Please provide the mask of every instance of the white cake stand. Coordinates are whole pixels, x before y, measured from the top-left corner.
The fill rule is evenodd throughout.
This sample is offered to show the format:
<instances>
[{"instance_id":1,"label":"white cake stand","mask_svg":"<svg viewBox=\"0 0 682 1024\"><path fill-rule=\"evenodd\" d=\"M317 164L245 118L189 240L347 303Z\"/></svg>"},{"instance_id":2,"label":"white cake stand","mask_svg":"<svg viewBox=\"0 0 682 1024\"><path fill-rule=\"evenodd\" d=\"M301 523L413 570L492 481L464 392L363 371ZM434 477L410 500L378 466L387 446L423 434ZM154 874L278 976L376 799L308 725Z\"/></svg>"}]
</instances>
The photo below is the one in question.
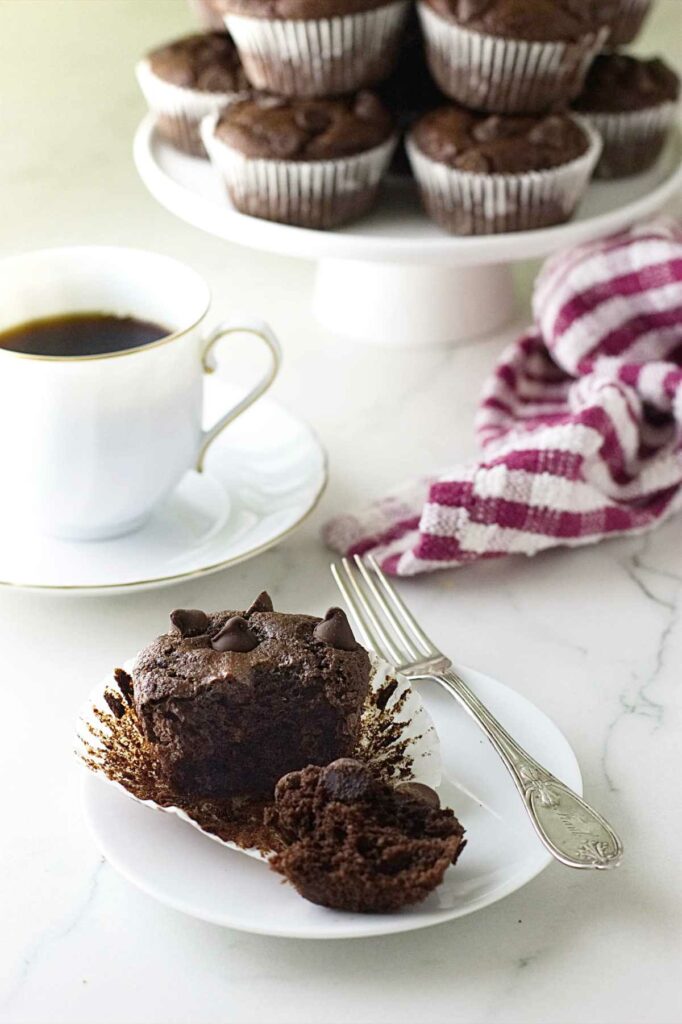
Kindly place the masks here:
<instances>
[{"instance_id":1,"label":"white cake stand","mask_svg":"<svg viewBox=\"0 0 682 1024\"><path fill-rule=\"evenodd\" d=\"M657 165L649 173L614 183L592 182L574 219L566 224L535 231L476 237L456 237L445 234L424 216L411 182L389 182L375 212L357 223L339 230L326 232L281 225L240 214L231 206L221 181L208 162L180 154L160 139L149 116L141 122L134 141L134 157L139 174L152 195L172 213L206 232L255 249L318 261L314 306L316 317L331 331L351 338L391 345L416 346L452 343L493 331L511 317L514 304L511 263L547 255L559 248L618 231L660 210L682 187L682 136L677 128Z\"/></svg>"}]
</instances>

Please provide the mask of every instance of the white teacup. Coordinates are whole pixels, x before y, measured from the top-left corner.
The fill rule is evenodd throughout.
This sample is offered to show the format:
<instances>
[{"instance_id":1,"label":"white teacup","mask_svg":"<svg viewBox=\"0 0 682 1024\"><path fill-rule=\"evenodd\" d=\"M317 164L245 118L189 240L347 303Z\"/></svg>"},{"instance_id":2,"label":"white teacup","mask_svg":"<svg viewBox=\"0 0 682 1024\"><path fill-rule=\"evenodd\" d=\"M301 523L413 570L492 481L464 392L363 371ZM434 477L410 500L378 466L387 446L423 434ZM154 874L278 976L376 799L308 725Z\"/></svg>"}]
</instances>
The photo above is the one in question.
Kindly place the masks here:
<instances>
[{"instance_id":1,"label":"white teacup","mask_svg":"<svg viewBox=\"0 0 682 1024\"><path fill-rule=\"evenodd\" d=\"M139 527L190 468L201 470L206 450L221 431L264 393L277 375L281 349L269 325L256 318L226 320L205 334L204 322L210 303L210 290L199 274L172 258L134 249L90 246L36 251L0 261L0 331L34 320L73 313L97 312L134 317L168 327L169 335L141 347L94 356L61 357L30 355L0 348L0 442L3 458L5 508L48 534L75 540L92 540L122 535ZM248 332L267 346L271 359L269 369L248 394L208 431L202 430L203 374L213 369L211 350L219 339L234 332Z\"/></svg>"}]
</instances>

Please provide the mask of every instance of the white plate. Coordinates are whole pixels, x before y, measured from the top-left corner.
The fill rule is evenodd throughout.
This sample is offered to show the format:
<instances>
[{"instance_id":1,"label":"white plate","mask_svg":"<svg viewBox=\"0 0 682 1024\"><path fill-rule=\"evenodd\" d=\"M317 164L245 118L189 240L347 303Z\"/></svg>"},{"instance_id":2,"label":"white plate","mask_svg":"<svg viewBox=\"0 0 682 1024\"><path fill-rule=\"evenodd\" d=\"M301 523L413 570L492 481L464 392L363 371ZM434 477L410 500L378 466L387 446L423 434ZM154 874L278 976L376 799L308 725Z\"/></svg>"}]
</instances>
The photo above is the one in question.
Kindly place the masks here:
<instances>
[{"instance_id":1,"label":"white plate","mask_svg":"<svg viewBox=\"0 0 682 1024\"><path fill-rule=\"evenodd\" d=\"M274 402L263 399L245 413L210 447L204 474L188 473L174 493L163 503L144 527L125 537L96 542L66 542L34 533L15 522L0 522L0 585L77 592L145 589L211 573L247 559L275 545L297 527L315 507L325 487L327 475L325 454L311 427ZM220 410L235 402L232 389L215 377L207 383L207 422L214 422Z\"/></svg>"},{"instance_id":2,"label":"white plate","mask_svg":"<svg viewBox=\"0 0 682 1024\"><path fill-rule=\"evenodd\" d=\"M84 811L98 846L111 865L136 886L163 903L189 915L226 927L267 935L311 939L350 938L402 932L438 924L482 909L520 888L547 866L551 858L535 836L512 782L498 758L471 719L448 696L434 687L421 686L420 693L439 733L445 776L453 781L440 785L442 801L452 806L466 828L469 842L456 866L447 871L443 884L424 903L391 915L365 915L330 911L307 902L265 865L213 842L179 819L144 806L89 772L84 779ZM557 727L530 702L508 687L474 670L460 668L462 676L531 754L580 794L583 783L574 753Z\"/></svg>"},{"instance_id":3,"label":"white plate","mask_svg":"<svg viewBox=\"0 0 682 1024\"><path fill-rule=\"evenodd\" d=\"M160 140L150 115L141 122L134 141L134 158L141 178L154 197L174 214L206 232L253 248L308 259L341 259L394 263L474 266L487 263L503 263L546 255L559 248L618 231L658 211L682 186L682 136L676 127L661 158L649 172L616 182L592 182L574 218L567 223L539 230L477 237L450 237L431 222L421 210L413 185L389 183L375 211L356 223L335 231L319 231L278 224L240 214L231 206L222 183L208 161L186 156Z\"/></svg>"}]
</instances>

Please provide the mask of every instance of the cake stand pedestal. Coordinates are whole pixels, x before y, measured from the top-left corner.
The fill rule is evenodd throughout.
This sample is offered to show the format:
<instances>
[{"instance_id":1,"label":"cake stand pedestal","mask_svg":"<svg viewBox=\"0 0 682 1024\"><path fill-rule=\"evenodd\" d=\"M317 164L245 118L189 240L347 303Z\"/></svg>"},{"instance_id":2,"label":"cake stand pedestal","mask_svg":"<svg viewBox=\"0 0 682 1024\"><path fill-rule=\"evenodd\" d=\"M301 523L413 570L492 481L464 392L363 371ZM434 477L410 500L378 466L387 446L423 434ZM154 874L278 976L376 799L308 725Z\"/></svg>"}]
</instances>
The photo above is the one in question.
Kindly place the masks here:
<instances>
[{"instance_id":1,"label":"cake stand pedestal","mask_svg":"<svg viewBox=\"0 0 682 1024\"><path fill-rule=\"evenodd\" d=\"M319 231L278 224L240 214L231 206L218 175L207 161L179 154L159 137L150 116L139 125L134 144L134 160L143 182L158 201L178 217L211 234L255 249L319 262L313 306L316 317L329 331L353 339L393 346L418 347L460 342L495 330L511 317L514 306L511 266L514 262L545 256L561 248L617 232L661 210L682 188L682 135L677 127L656 166L645 174L616 182L592 182L574 218L568 223L534 231L475 237L450 236L437 228L421 210L413 182L388 182L376 210L357 223L335 231Z\"/></svg>"}]
</instances>

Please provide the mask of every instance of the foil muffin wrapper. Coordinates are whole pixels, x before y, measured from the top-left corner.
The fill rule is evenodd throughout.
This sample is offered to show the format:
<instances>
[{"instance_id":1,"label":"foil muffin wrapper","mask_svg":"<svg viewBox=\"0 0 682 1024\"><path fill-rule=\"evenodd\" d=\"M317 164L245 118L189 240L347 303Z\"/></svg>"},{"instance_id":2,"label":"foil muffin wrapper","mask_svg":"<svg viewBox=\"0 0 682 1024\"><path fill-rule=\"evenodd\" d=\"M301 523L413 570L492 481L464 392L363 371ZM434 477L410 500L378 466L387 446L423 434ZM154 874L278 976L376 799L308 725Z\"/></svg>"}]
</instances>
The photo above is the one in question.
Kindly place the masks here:
<instances>
[{"instance_id":1,"label":"foil muffin wrapper","mask_svg":"<svg viewBox=\"0 0 682 1024\"><path fill-rule=\"evenodd\" d=\"M233 204L240 212L253 216L292 225L321 229L331 228L358 218L367 212L374 203L379 186L391 160L397 141L393 136L377 147L355 155L331 160L293 161L247 157L215 136L215 127L219 116L213 114L202 121L201 136L212 163L224 181Z\"/></svg>"},{"instance_id":2,"label":"foil muffin wrapper","mask_svg":"<svg viewBox=\"0 0 682 1024\"><path fill-rule=\"evenodd\" d=\"M592 125L602 138L603 146L602 153L594 173L597 178L612 180L643 172L652 166L661 154L677 115L678 103L666 102L653 107L635 111L611 113L581 111L581 116Z\"/></svg>"},{"instance_id":3,"label":"foil muffin wrapper","mask_svg":"<svg viewBox=\"0 0 682 1024\"><path fill-rule=\"evenodd\" d=\"M570 218L585 191L602 149L601 138L593 127L582 118L572 115L589 137L589 146L586 152L576 159L551 169L513 174L478 173L456 169L426 157L409 135L406 143L408 155L427 213L444 229L456 234L475 235L530 230L562 222Z\"/></svg>"},{"instance_id":4,"label":"foil muffin wrapper","mask_svg":"<svg viewBox=\"0 0 682 1024\"><path fill-rule=\"evenodd\" d=\"M436 789L441 784L442 768L439 739L433 721L417 693L405 679L395 675L388 664L371 654L370 694L363 710L357 756L371 766L376 773L386 781L416 781ZM174 815L216 842L251 857L267 861L271 851L222 838L219 820L211 821L215 816L208 801L193 803L179 799L175 803L170 792L164 802L139 796L139 753L145 756L145 746L134 725L119 739L115 773L110 767L111 759L102 756L117 724L104 699L104 692L117 689L112 676L97 687L78 720L75 751L80 760L99 777L134 800L158 811ZM124 664L124 670L131 672L135 658ZM154 767L150 764L150 776Z\"/></svg>"},{"instance_id":5,"label":"foil muffin wrapper","mask_svg":"<svg viewBox=\"0 0 682 1024\"><path fill-rule=\"evenodd\" d=\"M590 64L608 37L609 29L605 27L587 34L578 42L532 42L498 37L467 29L442 17L426 3L419 2L418 10L425 39L427 60L434 78L445 94L464 105L480 111L500 113L538 113L573 100L581 90Z\"/></svg>"},{"instance_id":6,"label":"foil muffin wrapper","mask_svg":"<svg viewBox=\"0 0 682 1024\"><path fill-rule=\"evenodd\" d=\"M245 92L209 92L186 88L168 82L157 76L151 68L149 60L139 61L136 67L136 77L149 109L156 121L160 133L179 150L191 155L205 158L207 155L200 137L200 123L207 115L218 112L231 103L244 98Z\"/></svg>"},{"instance_id":7,"label":"foil muffin wrapper","mask_svg":"<svg viewBox=\"0 0 682 1024\"><path fill-rule=\"evenodd\" d=\"M409 7L408 0L394 0L370 11L327 18L304 20L269 19L230 14L225 15L225 23L237 46L246 75L255 88L285 96L304 97L321 97L352 92L387 78L397 58L402 33Z\"/></svg>"}]
</instances>

